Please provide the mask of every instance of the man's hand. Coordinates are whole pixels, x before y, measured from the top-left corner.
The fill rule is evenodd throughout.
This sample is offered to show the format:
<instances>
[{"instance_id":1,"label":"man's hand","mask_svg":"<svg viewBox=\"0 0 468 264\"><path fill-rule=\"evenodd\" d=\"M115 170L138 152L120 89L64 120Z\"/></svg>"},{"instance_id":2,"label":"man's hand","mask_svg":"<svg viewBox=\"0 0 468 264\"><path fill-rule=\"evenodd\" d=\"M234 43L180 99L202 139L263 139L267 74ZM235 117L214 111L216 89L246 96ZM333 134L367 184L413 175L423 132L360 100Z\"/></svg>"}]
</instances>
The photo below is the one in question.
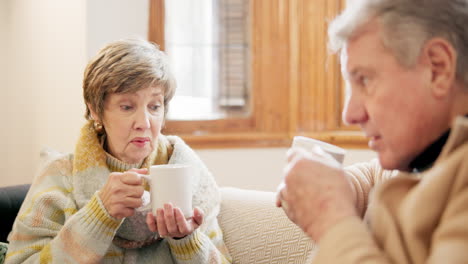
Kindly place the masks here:
<instances>
[{"instance_id":1,"label":"man's hand","mask_svg":"<svg viewBox=\"0 0 468 264\"><path fill-rule=\"evenodd\" d=\"M277 197L276 205L281 207L283 202L288 205L283 207L288 217L295 223L315 241L319 241L322 235L341 220L349 216L357 216L355 205L355 196L350 183L347 179L341 165L330 156L322 151L315 151L311 153L306 152L300 149L290 149L288 152L288 163L284 170L284 185L280 186Z\"/></svg>"}]
</instances>

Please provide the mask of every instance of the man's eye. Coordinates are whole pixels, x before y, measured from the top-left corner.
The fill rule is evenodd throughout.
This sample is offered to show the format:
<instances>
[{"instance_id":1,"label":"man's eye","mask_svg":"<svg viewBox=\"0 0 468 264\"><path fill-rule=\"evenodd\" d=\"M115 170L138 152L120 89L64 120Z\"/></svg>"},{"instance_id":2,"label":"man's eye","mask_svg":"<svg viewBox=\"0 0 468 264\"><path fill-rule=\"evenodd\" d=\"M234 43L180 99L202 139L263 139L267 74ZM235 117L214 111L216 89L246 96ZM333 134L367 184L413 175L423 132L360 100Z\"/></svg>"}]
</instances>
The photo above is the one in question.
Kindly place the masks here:
<instances>
[{"instance_id":1,"label":"man's eye","mask_svg":"<svg viewBox=\"0 0 468 264\"><path fill-rule=\"evenodd\" d=\"M131 110L133 108L131 106L125 105L121 105L120 108L125 111Z\"/></svg>"},{"instance_id":2,"label":"man's eye","mask_svg":"<svg viewBox=\"0 0 468 264\"><path fill-rule=\"evenodd\" d=\"M365 87L368 85L369 81L369 79L365 76L360 76L358 80L359 84Z\"/></svg>"}]
</instances>

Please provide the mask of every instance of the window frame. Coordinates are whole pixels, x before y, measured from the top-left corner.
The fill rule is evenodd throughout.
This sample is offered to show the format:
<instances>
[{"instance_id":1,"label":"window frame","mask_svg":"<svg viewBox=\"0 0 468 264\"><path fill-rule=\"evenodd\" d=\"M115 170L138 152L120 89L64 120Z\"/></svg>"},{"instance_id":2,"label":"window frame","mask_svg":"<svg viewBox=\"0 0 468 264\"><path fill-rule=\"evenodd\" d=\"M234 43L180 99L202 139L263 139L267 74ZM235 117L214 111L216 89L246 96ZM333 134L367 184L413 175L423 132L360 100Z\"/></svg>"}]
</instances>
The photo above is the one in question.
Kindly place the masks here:
<instances>
[{"instance_id":1,"label":"window frame","mask_svg":"<svg viewBox=\"0 0 468 264\"><path fill-rule=\"evenodd\" d=\"M163 133L178 135L194 148L280 147L290 146L293 136L300 135L311 137L347 148L367 148L367 140L357 127L346 127L341 120L341 110L343 106L344 92L337 56L327 53L327 21L338 13L342 8L344 1L321 0L317 1L303 0L250 0L251 28L251 92L250 115L243 118L237 117L212 120L167 120ZM164 0L150 0L150 7L148 39L158 44L164 51Z\"/></svg>"}]
</instances>

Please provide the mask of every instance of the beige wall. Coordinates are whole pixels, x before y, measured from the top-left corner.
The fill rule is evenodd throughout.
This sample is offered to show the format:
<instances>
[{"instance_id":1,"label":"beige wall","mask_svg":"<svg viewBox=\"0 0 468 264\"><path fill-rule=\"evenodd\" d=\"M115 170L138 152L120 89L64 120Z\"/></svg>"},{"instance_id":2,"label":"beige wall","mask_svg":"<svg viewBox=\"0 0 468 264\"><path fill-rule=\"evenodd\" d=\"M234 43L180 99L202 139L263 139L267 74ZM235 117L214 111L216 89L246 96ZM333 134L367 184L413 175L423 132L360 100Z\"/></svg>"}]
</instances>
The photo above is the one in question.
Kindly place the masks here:
<instances>
[{"instance_id":1,"label":"beige wall","mask_svg":"<svg viewBox=\"0 0 468 264\"><path fill-rule=\"evenodd\" d=\"M286 148L266 148L262 149L227 149L205 150L197 150L197 152L215 176L219 186L235 186L241 188L262 190L269 191L275 191L283 176L282 174L286 159ZM345 166L358 162L368 161L376 157L375 153L368 150L356 150L347 150L346 157L344 161Z\"/></svg>"},{"instance_id":2,"label":"beige wall","mask_svg":"<svg viewBox=\"0 0 468 264\"><path fill-rule=\"evenodd\" d=\"M145 36L147 31L148 2L144 0L98 0L76 1L50 0L0 0L0 66L1 94L5 97L2 118L0 163L1 175L0 186L31 182L39 160L39 151L42 147L47 146L63 152L72 152L80 129L84 121L81 84L83 71L87 61L105 43L120 38ZM282 168L284 164L286 148L273 148L271 149L240 149L196 150L213 172L219 185L264 190L274 190L281 179ZM375 155L367 151L350 151L345 162L350 163L356 160L367 160Z\"/></svg>"},{"instance_id":3,"label":"beige wall","mask_svg":"<svg viewBox=\"0 0 468 264\"><path fill-rule=\"evenodd\" d=\"M6 153L1 162L6 169L2 171L2 185L30 182L38 161L38 153L42 146L48 146L64 151L72 150L82 119L82 110L80 83L85 60L85 2L78 1L44 0L40 1L30 0L11 0L6 12L9 14L7 24L8 38L11 44L6 51L9 55L8 62L8 105L6 123L6 140L1 140Z\"/></svg>"},{"instance_id":4,"label":"beige wall","mask_svg":"<svg viewBox=\"0 0 468 264\"><path fill-rule=\"evenodd\" d=\"M10 102L9 98L8 91L9 86L7 78L8 74L6 73L8 61L7 42L9 38L8 23L9 19L8 12L10 0L0 0L0 90L2 106L6 110L10 109L9 102ZM8 125L7 118L7 111L3 111L3 114L0 115L0 122L1 126L0 133L0 138L2 143L0 145L0 170L5 174L7 167L7 152L5 139L7 138L7 129ZM3 175L2 178L3 181Z\"/></svg>"},{"instance_id":5,"label":"beige wall","mask_svg":"<svg viewBox=\"0 0 468 264\"><path fill-rule=\"evenodd\" d=\"M88 59L96 54L101 47L111 41L123 38L146 38L148 32L149 0L87 0L86 17L86 31L87 39L86 44Z\"/></svg>"}]
</instances>

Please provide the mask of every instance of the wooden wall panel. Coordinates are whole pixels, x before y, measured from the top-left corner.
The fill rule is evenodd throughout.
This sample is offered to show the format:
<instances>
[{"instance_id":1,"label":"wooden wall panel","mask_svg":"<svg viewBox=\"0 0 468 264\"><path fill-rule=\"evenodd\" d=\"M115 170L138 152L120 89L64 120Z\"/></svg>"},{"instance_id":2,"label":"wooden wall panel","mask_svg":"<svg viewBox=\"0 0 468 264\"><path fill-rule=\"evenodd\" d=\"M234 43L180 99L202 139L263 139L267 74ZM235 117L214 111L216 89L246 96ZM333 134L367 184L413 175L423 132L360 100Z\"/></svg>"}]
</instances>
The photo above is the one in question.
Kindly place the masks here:
<instances>
[{"instance_id":1,"label":"wooden wall panel","mask_svg":"<svg viewBox=\"0 0 468 264\"><path fill-rule=\"evenodd\" d=\"M177 121L167 120L164 133L181 135L191 146L201 148L289 146L294 135L303 135L312 137L345 147L367 147L366 140L356 127L349 128L342 125L341 114L344 90L341 79L337 57L329 55L327 48L327 23L332 20L343 6L344 0L287 0L250 0L251 16L251 65L252 89L251 115L244 117L228 117L224 119L193 121ZM150 23L159 23L157 27L150 25L150 40L163 43L164 32L160 27L162 22L156 18L152 18ZM150 0L152 12L149 17L156 16L163 19L163 15L159 14L164 7L164 0Z\"/></svg>"}]
</instances>

